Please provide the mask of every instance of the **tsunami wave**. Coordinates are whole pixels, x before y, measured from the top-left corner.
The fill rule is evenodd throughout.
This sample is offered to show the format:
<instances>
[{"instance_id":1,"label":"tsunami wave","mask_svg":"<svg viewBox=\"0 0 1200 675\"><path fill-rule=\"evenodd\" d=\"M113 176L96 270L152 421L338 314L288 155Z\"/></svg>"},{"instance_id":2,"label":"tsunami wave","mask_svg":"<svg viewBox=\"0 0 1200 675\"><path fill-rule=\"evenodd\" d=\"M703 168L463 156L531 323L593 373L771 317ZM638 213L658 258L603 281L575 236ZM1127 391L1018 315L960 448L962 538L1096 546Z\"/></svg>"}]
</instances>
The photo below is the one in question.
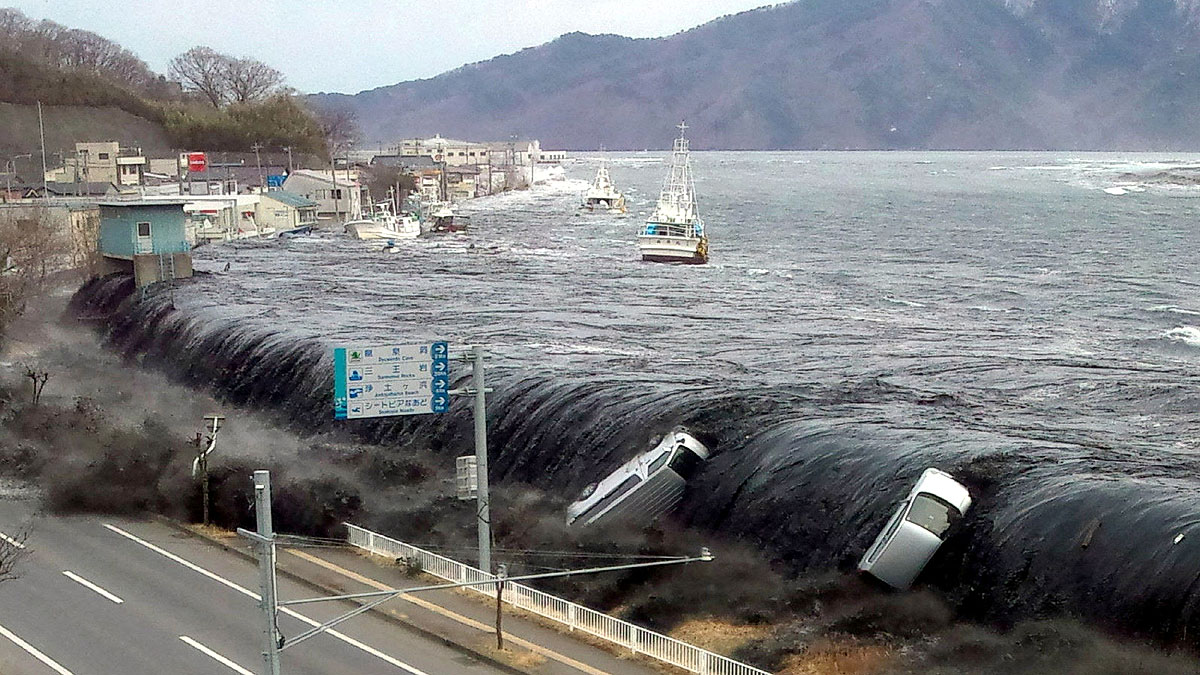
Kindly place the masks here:
<instances>
[{"instance_id":1,"label":"tsunami wave","mask_svg":"<svg viewBox=\"0 0 1200 675\"><path fill-rule=\"evenodd\" d=\"M920 389L874 377L847 379L838 385L787 385L707 378L701 371L670 378L625 372L544 372L497 368L488 413L493 481L554 487L565 500L673 428L686 427L717 452L690 488L676 519L687 525L753 543L795 574L852 569L915 478L929 465L947 470L970 486L976 504L933 562L926 577L968 616L1000 621L1060 613L1080 615L1114 627L1167 640L1194 640L1200 629L1200 495L1191 479L1200 467L1193 453L1165 451L1152 465L1140 461L1139 448L1124 449L1087 434L1055 433L1026 422L1005 423L1005 411L978 398ZM424 438L449 460L471 447L470 411L458 405L447 415L334 423L332 416L332 362L329 343L254 318L200 309L177 309L162 295L138 303L130 279L110 277L90 282L77 293L71 307L79 315L102 320L109 345L124 356L149 364L192 386L215 390L233 404L274 412L295 428L315 432L341 425L363 439L403 451L406 444ZM929 420L954 419L953 439ZM922 420L906 419L902 411L917 407L928 412ZM1047 362L1039 368L1061 368L1067 364Z\"/></svg>"}]
</instances>

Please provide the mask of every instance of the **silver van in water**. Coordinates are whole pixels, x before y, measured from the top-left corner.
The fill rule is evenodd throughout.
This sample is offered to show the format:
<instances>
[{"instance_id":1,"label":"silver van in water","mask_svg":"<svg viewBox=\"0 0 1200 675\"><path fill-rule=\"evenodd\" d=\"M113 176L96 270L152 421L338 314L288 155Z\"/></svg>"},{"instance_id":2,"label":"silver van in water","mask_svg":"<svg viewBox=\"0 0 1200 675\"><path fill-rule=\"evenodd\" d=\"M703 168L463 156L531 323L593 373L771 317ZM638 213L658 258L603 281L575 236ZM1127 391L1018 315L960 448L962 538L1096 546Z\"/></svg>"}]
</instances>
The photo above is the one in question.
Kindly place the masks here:
<instances>
[{"instance_id":1,"label":"silver van in water","mask_svg":"<svg viewBox=\"0 0 1200 675\"><path fill-rule=\"evenodd\" d=\"M645 524L677 506L682 497L686 483L710 456L708 448L686 432L677 431L669 434L653 449L629 461L599 482L588 487L577 501L567 508L567 526L582 527L625 517Z\"/></svg>"},{"instance_id":2,"label":"silver van in water","mask_svg":"<svg viewBox=\"0 0 1200 675\"><path fill-rule=\"evenodd\" d=\"M924 471L914 487L860 561L858 569L873 576L899 590L905 590L910 586L943 542L949 529L962 518L971 505L971 499L967 489L948 474L933 468Z\"/></svg>"}]
</instances>

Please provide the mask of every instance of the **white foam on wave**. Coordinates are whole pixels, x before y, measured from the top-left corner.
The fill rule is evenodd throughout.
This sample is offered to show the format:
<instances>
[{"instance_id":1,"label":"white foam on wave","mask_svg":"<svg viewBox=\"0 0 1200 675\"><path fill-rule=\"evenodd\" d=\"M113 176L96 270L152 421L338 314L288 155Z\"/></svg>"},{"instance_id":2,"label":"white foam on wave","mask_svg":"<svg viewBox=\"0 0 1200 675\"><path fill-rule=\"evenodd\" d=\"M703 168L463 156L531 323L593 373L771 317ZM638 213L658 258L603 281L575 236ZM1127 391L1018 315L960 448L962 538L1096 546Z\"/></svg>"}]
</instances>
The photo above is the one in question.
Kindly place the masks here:
<instances>
[{"instance_id":1,"label":"white foam on wave","mask_svg":"<svg viewBox=\"0 0 1200 675\"><path fill-rule=\"evenodd\" d=\"M911 307L925 307L925 304L917 302L894 297L895 296L886 296L883 298L886 302Z\"/></svg>"},{"instance_id":2,"label":"white foam on wave","mask_svg":"<svg viewBox=\"0 0 1200 675\"><path fill-rule=\"evenodd\" d=\"M1155 312L1160 312L1194 316L1200 316L1200 311L1192 310L1183 308L1173 305L1156 305L1148 308L1148 311Z\"/></svg>"},{"instance_id":3,"label":"white foam on wave","mask_svg":"<svg viewBox=\"0 0 1200 675\"><path fill-rule=\"evenodd\" d=\"M1183 343L1193 347L1200 347L1200 328L1193 326L1180 326L1167 331L1163 336L1170 340Z\"/></svg>"}]
</instances>

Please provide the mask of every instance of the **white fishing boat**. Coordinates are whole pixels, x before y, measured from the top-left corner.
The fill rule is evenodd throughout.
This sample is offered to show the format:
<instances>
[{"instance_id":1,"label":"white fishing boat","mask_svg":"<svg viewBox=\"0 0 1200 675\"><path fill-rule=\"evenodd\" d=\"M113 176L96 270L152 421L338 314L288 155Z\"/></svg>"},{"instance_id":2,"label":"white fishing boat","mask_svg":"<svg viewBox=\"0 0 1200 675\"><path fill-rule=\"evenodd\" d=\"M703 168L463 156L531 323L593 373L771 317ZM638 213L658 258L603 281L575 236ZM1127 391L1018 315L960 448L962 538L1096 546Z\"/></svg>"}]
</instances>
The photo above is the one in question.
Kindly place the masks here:
<instances>
[{"instance_id":1,"label":"white fishing boat","mask_svg":"<svg viewBox=\"0 0 1200 675\"><path fill-rule=\"evenodd\" d=\"M693 175L691 171L688 140L684 136L684 131L689 127L682 123L678 127L681 133L679 138L675 139L668 173L655 209L638 235L638 245L644 261L691 264L705 264L708 260L708 240L697 207Z\"/></svg>"},{"instance_id":2,"label":"white fishing boat","mask_svg":"<svg viewBox=\"0 0 1200 675\"><path fill-rule=\"evenodd\" d=\"M584 196L583 207L590 211L603 210L625 212L626 208L624 196L613 185L607 165L607 161L603 159L592 184Z\"/></svg>"},{"instance_id":3,"label":"white fishing boat","mask_svg":"<svg viewBox=\"0 0 1200 675\"><path fill-rule=\"evenodd\" d=\"M374 205L371 217L347 221L344 226L345 232L361 240L378 239L384 239L391 240L416 238L420 233L420 224L417 218L407 214L397 215L392 213L389 202L382 202Z\"/></svg>"},{"instance_id":4,"label":"white fishing boat","mask_svg":"<svg viewBox=\"0 0 1200 675\"><path fill-rule=\"evenodd\" d=\"M449 203L442 202L431 205L428 216L422 224L422 234L434 234L464 232L469 228L470 222L469 217L459 215Z\"/></svg>"}]
</instances>

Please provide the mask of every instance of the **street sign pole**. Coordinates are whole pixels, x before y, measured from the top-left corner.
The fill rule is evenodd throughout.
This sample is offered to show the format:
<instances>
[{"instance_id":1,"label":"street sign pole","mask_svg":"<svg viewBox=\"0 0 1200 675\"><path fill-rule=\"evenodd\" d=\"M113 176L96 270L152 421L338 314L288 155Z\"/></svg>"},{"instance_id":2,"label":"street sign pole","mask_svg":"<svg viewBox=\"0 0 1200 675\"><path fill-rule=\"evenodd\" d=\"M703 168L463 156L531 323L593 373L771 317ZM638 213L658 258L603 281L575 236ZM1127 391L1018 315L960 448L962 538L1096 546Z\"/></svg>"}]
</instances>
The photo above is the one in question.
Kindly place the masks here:
<instances>
[{"instance_id":1,"label":"street sign pole","mask_svg":"<svg viewBox=\"0 0 1200 675\"><path fill-rule=\"evenodd\" d=\"M471 357L473 365L472 378L474 393L474 424L477 477L477 504L479 568L488 573L492 573L491 560L491 538L489 492L485 385L482 347L476 345L471 348Z\"/></svg>"},{"instance_id":2,"label":"street sign pole","mask_svg":"<svg viewBox=\"0 0 1200 675\"><path fill-rule=\"evenodd\" d=\"M271 500L270 477L268 471L255 471L253 475L258 541L260 548L259 562L260 582L260 606L263 610L265 621L263 643L264 675L280 675L279 644L276 622L277 605L275 571L275 548L271 509Z\"/></svg>"}]
</instances>

